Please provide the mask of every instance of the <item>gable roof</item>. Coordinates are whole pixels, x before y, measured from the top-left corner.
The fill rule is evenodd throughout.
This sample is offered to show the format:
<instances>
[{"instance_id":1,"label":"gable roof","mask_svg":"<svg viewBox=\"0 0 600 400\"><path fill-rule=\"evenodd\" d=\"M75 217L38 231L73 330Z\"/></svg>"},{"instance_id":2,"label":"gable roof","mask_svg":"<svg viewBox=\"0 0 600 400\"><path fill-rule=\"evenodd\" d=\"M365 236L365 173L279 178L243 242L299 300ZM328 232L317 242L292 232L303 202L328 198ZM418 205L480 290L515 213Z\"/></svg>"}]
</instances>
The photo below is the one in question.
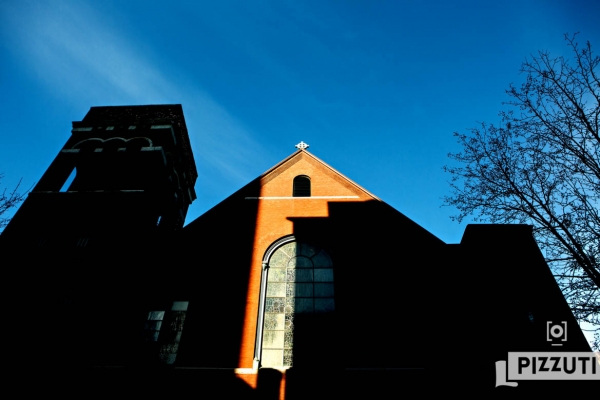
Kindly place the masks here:
<instances>
[{"instance_id":1,"label":"gable roof","mask_svg":"<svg viewBox=\"0 0 600 400\"><path fill-rule=\"evenodd\" d=\"M300 149L272 167L257 178L260 182L261 187L277 177L293 166L301 160L306 160L314 165L319 166L321 171L344 186L348 187L351 191L359 191L374 200L381 201L379 198L368 191L311 153L304 149Z\"/></svg>"},{"instance_id":2,"label":"gable roof","mask_svg":"<svg viewBox=\"0 0 600 400\"><path fill-rule=\"evenodd\" d=\"M259 202L246 200L270 200L293 199L304 202L308 199L326 199L336 208L339 215L350 212L352 219L361 218L377 224L382 222L380 218L384 215L385 224L403 228L397 230L402 238L420 238L428 243L444 244L441 240L397 210L304 149L299 149L229 196L193 221L184 226L183 230L189 238L193 238L196 232L213 235L218 231L226 235L231 234L227 230L234 226L236 230L251 229L254 233L257 209ZM309 169L313 166L322 176L328 179L315 179L311 197L292 197L291 182L295 174L303 174L303 169ZM328 195L324 196L314 195L320 183L322 192L331 190L335 193L352 195ZM286 196L272 195L274 191L289 190ZM355 211L358 204L362 204L361 209L367 212L356 216ZM305 162L304 166L294 171L290 171L298 162ZM278 177L282 178L281 184L274 182ZM343 198L351 201L335 201ZM270 189L268 183L274 183ZM377 221L370 221L375 216ZM228 232L223 233L223 229Z\"/></svg>"}]
</instances>

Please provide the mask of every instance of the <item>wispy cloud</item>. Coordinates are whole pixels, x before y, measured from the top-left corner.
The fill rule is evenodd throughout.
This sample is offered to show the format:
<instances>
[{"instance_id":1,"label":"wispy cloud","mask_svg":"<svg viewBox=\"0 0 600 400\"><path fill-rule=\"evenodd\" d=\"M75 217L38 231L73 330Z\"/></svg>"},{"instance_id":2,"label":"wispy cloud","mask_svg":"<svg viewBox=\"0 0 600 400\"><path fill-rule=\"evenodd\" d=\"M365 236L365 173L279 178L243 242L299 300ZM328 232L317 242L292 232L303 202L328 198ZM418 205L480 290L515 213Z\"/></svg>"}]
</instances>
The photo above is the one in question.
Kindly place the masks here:
<instances>
[{"instance_id":1,"label":"wispy cloud","mask_svg":"<svg viewBox=\"0 0 600 400\"><path fill-rule=\"evenodd\" d=\"M169 85L162 77L140 54L136 54L135 47L101 22L103 17L84 4L70 4L66 2L34 3L25 2L3 14L12 32L11 36L28 65L46 85L57 90L63 95L76 99L102 97L112 94L127 100L151 98L160 96L160 91L170 90Z\"/></svg>"},{"instance_id":2,"label":"wispy cloud","mask_svg":"<svg viewBox=\"0 0 600 400\"><path fill-rule=\"evenodd\" d=\"M110 15L106 15L83 2L30 2L24 1L5 5L0 8L4 37L24 61L26 69L32 72L59 101L85 106L102 105L179 103L183 105L197 161L208 165L212 171L217 171L226 179L237 185L253 177L249 174L251 162L262 157L263 149L254 139L252 134L239 121L202 89L201 84L194 77L184 76L183 69L158 60L140 50L148 47L149 43L138 43L117 27Z\"/></svg>"}]
</instances>

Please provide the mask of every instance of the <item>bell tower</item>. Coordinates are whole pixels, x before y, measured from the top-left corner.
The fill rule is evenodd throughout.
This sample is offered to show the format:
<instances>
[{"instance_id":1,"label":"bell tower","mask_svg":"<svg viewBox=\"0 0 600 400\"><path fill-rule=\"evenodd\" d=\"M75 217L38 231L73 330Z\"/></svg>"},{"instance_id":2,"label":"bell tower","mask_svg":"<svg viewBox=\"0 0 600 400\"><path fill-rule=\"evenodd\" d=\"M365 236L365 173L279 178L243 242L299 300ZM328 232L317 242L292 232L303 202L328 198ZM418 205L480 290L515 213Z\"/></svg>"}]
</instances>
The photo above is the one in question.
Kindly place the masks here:
<instances>
[{"instance_id":1,"label":"bell tower","mask_svg":"<svg viewBox=\"0 0 600 400\"><path fill-rule=\"evenodd\" d=\"M54 365L125 365L131 357L142 359L147 352L140 337L151 306L173 301L178 261L177 239L189 206L196 197L194 189L197 173L181 105L92 107L82 120L73 122L70 137L0 236L0 244L7 259L24 260L4 275L18 296L8 299L9 318L17 329L10 341L15 344L15 351L7 356L10 362L31 365L50 363Z\"/></svg>"},{"instance_id":2,"label":"bell tower","mask_svg":"<svg viewBox=\"0 0 600 400\"><path fill-rule=\"evenodd\" d=\"M159 232L175 231L183 226L188 207L196 197L194 189L197 173L181 105L148 105L144 106L126 106L92 107L82 121L73 122L71 136L30 194L3 233L4 238L19 237L19 243L27 236L32 246L86 246L94 241L109 242Z\"/></svg>"}]
</instances>

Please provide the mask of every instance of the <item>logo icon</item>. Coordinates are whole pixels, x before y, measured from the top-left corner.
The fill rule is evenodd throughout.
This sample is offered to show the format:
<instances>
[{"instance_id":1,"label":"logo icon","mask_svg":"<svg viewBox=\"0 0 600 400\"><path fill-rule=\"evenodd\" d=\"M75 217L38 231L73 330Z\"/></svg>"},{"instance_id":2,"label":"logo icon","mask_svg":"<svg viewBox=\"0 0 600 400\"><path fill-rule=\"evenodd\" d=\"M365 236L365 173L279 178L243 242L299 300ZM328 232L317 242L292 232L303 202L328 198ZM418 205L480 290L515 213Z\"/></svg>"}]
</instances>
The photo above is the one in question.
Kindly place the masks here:
<instances>
[{"instance_id":1,"label":"logo icon","mask_svg":"<svg viewBox=\"0 0 600 400\"><path fill-rule=\"evenodd\" d=\"M513 382L516 380L596 380L600 381L600 365L594 353L578 352L565 352L554 351L550 352L508 352L508 361L496 361L496 387L501 386L509 386L514 387L518 386L518 382ZM559 328L565 328L560 323Z\"/></svg>"},{"instance_id":2,"label":"logo icon","mask_svg":"<svg viewBox=\"0 0 600 400\"><path fill-rule=\"evenodd\" d=\"M563 344L567 339L567 325L566 321L562 321L557 323L553 323L552 321L547 321L547 341L552 342L551 345L554 346L562 346Z\"/></svg>"}]
</instances>

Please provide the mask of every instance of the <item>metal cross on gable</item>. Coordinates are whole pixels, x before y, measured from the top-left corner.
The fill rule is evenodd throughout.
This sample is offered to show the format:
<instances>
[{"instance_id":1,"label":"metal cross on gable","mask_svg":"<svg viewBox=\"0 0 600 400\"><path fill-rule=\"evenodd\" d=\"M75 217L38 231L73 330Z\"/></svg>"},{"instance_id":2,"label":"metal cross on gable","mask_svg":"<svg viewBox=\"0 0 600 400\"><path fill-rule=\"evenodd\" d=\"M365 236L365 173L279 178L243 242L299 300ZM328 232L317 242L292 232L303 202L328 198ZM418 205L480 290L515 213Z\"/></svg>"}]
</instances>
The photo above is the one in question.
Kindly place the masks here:
<instances>
[{"instance_id":1,"label":"metal cross on gable","mask_svg":"<svg viewBox=\"0 0 600 400\"><path fill-rule=\"evenodd\" d=\"M302 140L301 142L294 146L297 148L303 150L309 147L309 145L305 143Z\"/></svg>"}]
</instances>

